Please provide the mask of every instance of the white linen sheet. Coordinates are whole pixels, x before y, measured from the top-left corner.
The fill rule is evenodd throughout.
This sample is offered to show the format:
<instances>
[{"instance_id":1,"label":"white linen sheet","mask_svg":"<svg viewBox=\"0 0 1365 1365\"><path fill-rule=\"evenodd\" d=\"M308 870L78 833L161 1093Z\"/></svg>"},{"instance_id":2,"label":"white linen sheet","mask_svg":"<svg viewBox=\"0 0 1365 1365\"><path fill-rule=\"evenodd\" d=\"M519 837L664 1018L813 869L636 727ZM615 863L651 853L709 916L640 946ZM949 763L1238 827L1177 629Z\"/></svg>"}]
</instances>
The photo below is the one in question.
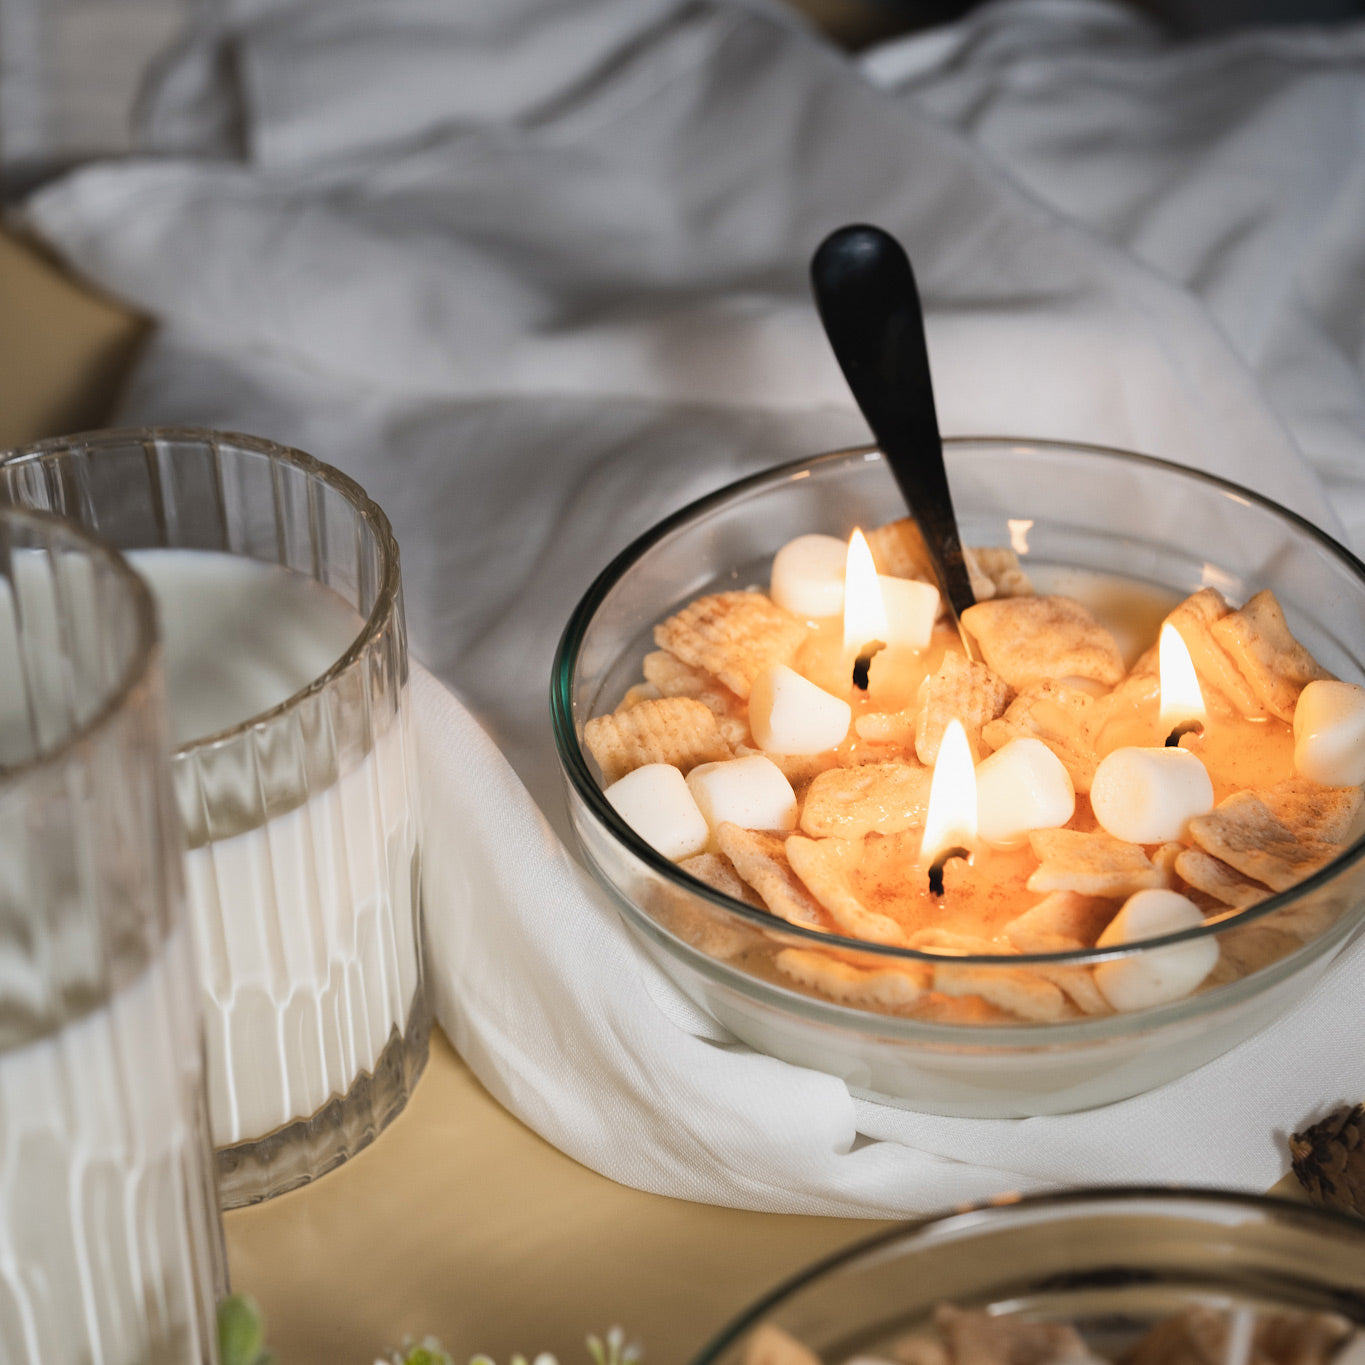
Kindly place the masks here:
<instances>
[{"instance_id":1,"label":"white linen sheet","mask_svg":"<svg viewBox=\"0 0 1365 1365\"><path fill-rule=\"evenodd\" d=\"M950 1120L853 1099L841 1081L751 1053L701 1016L640 953L571 851L547 716L549 661L568 611L611 554L665 513L743 472L866 438L807 296L806 262L826 232L845 221L879 221L908 246L925 296L940 420L945 433L1064 437L1128 447L1224 474L1280 500L1337 535L1365 542L1365 271L1361 267L1364 30L1244 35L1176 50L1127 9L1095 0L1016 0L855 61L777 6L716 0L243 0L220 9L168 67L150 106L145 155L87 167L35 195L26 216L78 271L154 314L163 323L123 405L128 423L192 422L253 432L301 446L356 476L390 513L402 550L422 730L429 818L425 871L429 969L438 1017L475 1073L510 1110L575 1158L621 1181L687 1198L765 1209L894 1217L1028 1187L1160 1180L1265 1189L1285 1170L1287 1130L1365 1093L1365 1011L1353 978L1365 965L1359 944L1283 1025L1161 1091L1090 1113L1022 1121Z\"/></svg>"}]
</instances>

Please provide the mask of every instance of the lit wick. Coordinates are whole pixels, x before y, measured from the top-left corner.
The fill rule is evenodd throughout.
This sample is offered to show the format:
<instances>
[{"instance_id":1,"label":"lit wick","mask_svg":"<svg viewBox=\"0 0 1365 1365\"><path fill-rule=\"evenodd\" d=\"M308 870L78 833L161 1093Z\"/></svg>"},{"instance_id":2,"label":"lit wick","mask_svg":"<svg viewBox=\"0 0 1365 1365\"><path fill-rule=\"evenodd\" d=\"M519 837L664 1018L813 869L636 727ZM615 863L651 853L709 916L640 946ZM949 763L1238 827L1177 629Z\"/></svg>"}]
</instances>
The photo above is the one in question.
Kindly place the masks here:
<instances>
[{"instance_id":1,"label":"lit wick","mask_svg":"<svg viewBox=\"0 0 1365 1365\"><path fill-rule=\"evenodd\" d=\"M970 747L962 723L954 718L945 729L933 771L919 860L921 865L928 865L929 891L938 898L944 894L944 870L949 860L958 856L971 863L977 838L977 785Z\"/></svg>"},{"instance_id":2,"label":"lit wick","mask_svg":"<svg viewBox=\"0 0 1365 1365\"><path fill-rule=\"evenodd\" d=\"M886 611L872 554L861 531L856 528L850 538L847 552L844 587L843 630L845 661L853 660L851 667L853 687L867 691L871 659L883 647L889 635Z\"/></svg>"},{"instance_id":3,"label":"lit wick","mask_svg":"<svg viewBox=\"0 0 1365 1365\"><path fill-rule=\"evenodd\" d=\"M1167 622L1161 626L1158 645L1160 692L1159 727L1165 734L1164 747L1178 747L1180 739L1187 734L1203 735L1206 710L1196 672L1186 644L1174 626Z\"/></svg>"},{"instance_id":4,"label":"lit wick","mask_svg":"<svg viewBox=\"0 0 1365 1365\"><path fill-rule=\"evenodd\" d=\"M945 850L931 863L928 874L928 883L931 894L940 898L944 893L944 870L948 861L956 857L964 858L970 865L972 858L970 850L964 846L959 845Z\"/></svg>"},{"instance_id":5,"label":"lit wick","mask_svg":"<svg viewBox=\"0 0 1365 1365\"><path fill-rule=\"evenodd\" d=\"M852 673L852 679L854 687L861 691L867 691L868 684L870 663L875 654L886 647L885 643L880 640L874 640L859 651L854 663Z\"/></svg>"}]
</instances>

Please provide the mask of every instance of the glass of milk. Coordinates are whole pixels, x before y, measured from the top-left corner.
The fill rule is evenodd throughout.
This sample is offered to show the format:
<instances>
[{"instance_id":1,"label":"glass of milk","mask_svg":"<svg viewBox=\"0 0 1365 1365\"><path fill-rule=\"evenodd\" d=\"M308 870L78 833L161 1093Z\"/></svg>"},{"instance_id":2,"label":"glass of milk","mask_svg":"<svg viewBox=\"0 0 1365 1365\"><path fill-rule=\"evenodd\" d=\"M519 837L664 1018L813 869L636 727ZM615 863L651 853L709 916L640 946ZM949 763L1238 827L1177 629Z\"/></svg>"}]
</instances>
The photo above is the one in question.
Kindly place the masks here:
<instances>
[{"instance_id":1,"label":"glass of milk","mask_svg":"<svg viewBox=\"0 0 1365 1365\"><path fill-rule=\"evenodd\" d=\"M0 1362L4 1365L212 1365L216 1360L215 1303L227 1284L207 1127L198 1003L183 893L181 838L166 755L166 720L161 655L150 594L116 551L71 524L41 513L0 506Z\"/></svg>"},{"instance_id":2,"label":"glass of milk","mask_svg":"<svg viewBox=\"0 0 1365 1365\"><path fill-rule=\"evenodd\" d=\"M185 427L101 432L31 446L0 463L0 501L49 508L86 523L116 544L153 590L165 642L175 793L186 834L185 870L204 1013L209 1107L223 1208L252 1203L308 1182L366 1146L401 1111L426 1062L429 1021L419 962L419 835L406 642L397 548L384 514L353 481L308 455L252 437Z\"/></svg>"}]
</instances>

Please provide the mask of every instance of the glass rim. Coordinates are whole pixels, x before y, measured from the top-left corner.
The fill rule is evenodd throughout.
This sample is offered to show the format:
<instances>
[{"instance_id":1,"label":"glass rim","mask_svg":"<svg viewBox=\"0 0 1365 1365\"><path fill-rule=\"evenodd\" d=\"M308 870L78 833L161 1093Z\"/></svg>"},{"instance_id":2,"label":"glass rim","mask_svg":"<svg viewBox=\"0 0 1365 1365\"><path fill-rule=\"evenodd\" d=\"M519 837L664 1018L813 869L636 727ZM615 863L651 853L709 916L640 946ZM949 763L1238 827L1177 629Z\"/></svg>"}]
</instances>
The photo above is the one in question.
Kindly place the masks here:
<instances>
[{"instance_id":1,"label":"glass rim","mask_svg":"<svg viewBox=\"0 0 1365 1365\"><path fill-rule=\"evenodd\" d=\"M85 720L75 725L56 743L14 763L0 763L0 788L16 785L37 772L62 764L114 724L139 689L145 688L159 661L160 647L159 623L150 589L115 546L84 526L46 510L0 504L0 521L49 532L55 531L103 563L128 591L133 614L134 638L132 648L118 678L104 691L99 703Z\"/></svg>"},{"instance_id":2,"label":"glass rim","mask_svg":"<svg viewBox=\"0 0 1365 1365\"><path fill-rule=\"evenodd\" d=\"M247 433L189 425L102 428L48 439L0 452L0 469L40 461L67 451L91 450L161 441L196 441L209 446L230 446L294 466L342 495L374 536L381 564L374 603L348 646L328 668L276 705L247 717L238 723L175 746L170 753L173 761L231 742L282 717L332 685L361 659L373 641L393 616L402 589L399 549L387 515L356 480L304 450Z\"/></svg>"},{"instance_id":3,"label":"glass rim","mask_svg":"<svg viewBox=\"0 0 1365 1365\"><path fill-rule=\"evenodd\" d=\"M550 696L551 726L562 771L572 787L606 831L657 875L755 929L777 931L804 944L861 953L887 963L955 964L1004 970L1022 966L1087 966L1139 956L1184 943L1210 938L1261 919L1324 887L1365 858L1365 834L1309 876L1249 907L1230 910L1197 926L1128 944L1029 954L940 953L867 941L787 922L729 896L681 869L641 838L610 805L588 764L573 719L573 681L579 654L594 615L622 578L645 554L677 530L738 497L783 484L814 469L843 463L885 461L877 444L866 444L800 457L730 482L674 511L628 543L594 579L573 610L560 637L552 665ZM1207 485L1223 495L1258 506L1314 540L1355 577L1365 592L1365 563L1331 535L1278 502L1230 480L1165 459L1103 445L1058 439L996 436L944 437L945 450L982 446L999 451L1013 447L1097 457L1156 470ZM1011 1029L1056 1030L1091 1021L1012 1024ZM1283 960L1297 960L1300 952L1330 939L1327 931L1312 938ZM1153 1018L1183 1001L1140 1012ZM979 1026L967 1026L973 1038L981 1035ZM1237 987L1237 980L1206 994ZM1365 917L1365 906L1356 906L1356 918ZM949 1026L956 1036L963 1026Z\"/></svg>"},{"instance_id":4,"label":"glass rim","mask_svg":"<svg viewBox=\"0 0 1365 1365\"><path fill-rule=\"evenodd\" d=\"M1237 1210L1307 1226L1358 1242L1365 1251L1365 1222L1339 1211L1284 1196L1202 1186L1118 1185L1110 1187L1082 1187L1025 1194L1005 1193L983 1201L904 1221L864 1237L792 1273L733 1318L692 1360L691 1365L709 1365L785 1300L834 1271L903 1241L930 1237L937 1229L962 1224L964 1238L1008 1223L1022 1214L1054 1214L1059 1221L1071 1216L1123 1215L1146 1216L1155 1211L1144 1205L1180 1206L1196 1214L1204 1210Z\"/></svg>"}]
</instances>

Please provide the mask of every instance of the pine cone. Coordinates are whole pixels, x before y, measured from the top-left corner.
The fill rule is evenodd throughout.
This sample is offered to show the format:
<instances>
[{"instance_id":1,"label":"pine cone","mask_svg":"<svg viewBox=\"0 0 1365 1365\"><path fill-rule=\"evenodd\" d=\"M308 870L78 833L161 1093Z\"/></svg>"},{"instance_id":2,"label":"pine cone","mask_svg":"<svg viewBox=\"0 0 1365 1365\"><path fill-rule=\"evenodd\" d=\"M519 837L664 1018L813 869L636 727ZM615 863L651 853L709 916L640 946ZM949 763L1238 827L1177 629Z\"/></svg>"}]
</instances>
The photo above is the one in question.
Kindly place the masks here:
<instances>
[{"instance_id":1,"label":"pine cone","mask_svg":"<svg viewBox=\"0 0 1365 1365\"><path fill-rule=\"evenodd\" d=\"M1294 1173L1313 1202L1365 1218L1365 1102L1350 1108L1344 1108L1290 1138L1289 1145Z\"/></svg>"}]
</instances>

